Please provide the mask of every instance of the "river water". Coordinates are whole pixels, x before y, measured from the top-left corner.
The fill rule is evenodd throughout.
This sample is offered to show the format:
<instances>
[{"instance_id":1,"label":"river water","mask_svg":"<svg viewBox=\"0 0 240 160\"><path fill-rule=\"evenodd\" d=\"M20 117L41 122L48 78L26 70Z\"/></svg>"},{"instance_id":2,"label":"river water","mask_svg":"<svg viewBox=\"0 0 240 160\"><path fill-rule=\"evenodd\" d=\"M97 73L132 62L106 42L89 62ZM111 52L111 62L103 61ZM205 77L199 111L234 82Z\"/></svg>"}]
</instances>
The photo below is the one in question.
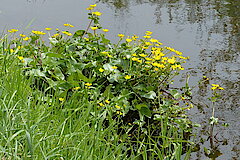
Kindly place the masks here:
<instances>
[{"instance_id":1,"label":"river water","mask_svg":"<svg viewBox=\"0 0 240 160\"><path fill-rule=\"evenodd\" d=\"M117 34L122 33L127 35L131 35L135 34L141 36L148 30L153 32L153 37L161 40L161 42L183 52L185 56L190 56L190 61L185 66L186 70L183 75L177 79L176 84L180 84L187 74L191 75L189 82L193 88L193 101L196 107L190 112L193 121L201 124L201 128L197 132L196 142L201 140L200 149L192 154L191 159L198 159L200 160L215 157L220 160L235 160L240 159L240 81L240 55L240 0L130 0L37 0L1 0L0 13L0 31L6 31L6 29L17 28L24 32L29 32L31 29L42 30L46 27L63 29L63 23L72 23L75 27L73 30L85 29L88 21L87 16L88 11L85 9L90 4L97 4L97 10L103 13L101 20L102 26L110 30L107 34L110 40L117 41ZM228 123L229 127L216 126L214 131L215 139L214 148L210 146L208 139L208 131L209 129L208 120L211 115L211 104L208 98L211 92L209 84L198 82L204 76L208 77L210 83L219 84L226 89L221 93L222 99L215 104L216 108L215 117L219 118L220 123ZM210 154L205 153L203 148L210 150Z\"/></svg>"}]
</instances>

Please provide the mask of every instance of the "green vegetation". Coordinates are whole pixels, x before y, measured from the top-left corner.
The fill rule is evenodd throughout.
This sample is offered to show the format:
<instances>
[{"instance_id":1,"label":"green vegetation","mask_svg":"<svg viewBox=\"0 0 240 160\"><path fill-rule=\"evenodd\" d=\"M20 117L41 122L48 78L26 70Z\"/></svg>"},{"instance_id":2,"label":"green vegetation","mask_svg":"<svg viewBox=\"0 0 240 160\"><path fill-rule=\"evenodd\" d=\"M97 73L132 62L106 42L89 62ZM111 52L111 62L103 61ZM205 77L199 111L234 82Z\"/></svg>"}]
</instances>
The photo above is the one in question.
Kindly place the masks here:
<instances>
[{"instance_id":1,"label":"green vegetation","mask_svg":"<svg viewBox=\"0 0 240 160\"><path fill-rule=\"evenodd\" d=\"M115 45L104 37L108 29L103 29L99 23L100 12L91 12L96 5L90 5L88 9L90 22L86 30L78 30L73 34L68 31L61 31L57 28L55 33L51 35L51 28L45 28L49 35L49 45L44 42L46 32L33 30L29 36L22 34L16 36L17 29L8 30L9 34L4 35L0 42L0 128L0 156L4 159L107 159L162 159L188 159L191 151L192 142L190 142L193 125L186 114L186 110L192 109L190 89L187 82L185 86L176 89L172 87L173 79L180 71L184 69L182 65L188 58L182 56L182 53L172 48L163 46L157 39L151 38L152 32L147 31L142 39L135 35L124 39L125 35L119 34L119 42ZM70 24L64 24L65 27L75 27Z\"/></svg>"}]
</instances>

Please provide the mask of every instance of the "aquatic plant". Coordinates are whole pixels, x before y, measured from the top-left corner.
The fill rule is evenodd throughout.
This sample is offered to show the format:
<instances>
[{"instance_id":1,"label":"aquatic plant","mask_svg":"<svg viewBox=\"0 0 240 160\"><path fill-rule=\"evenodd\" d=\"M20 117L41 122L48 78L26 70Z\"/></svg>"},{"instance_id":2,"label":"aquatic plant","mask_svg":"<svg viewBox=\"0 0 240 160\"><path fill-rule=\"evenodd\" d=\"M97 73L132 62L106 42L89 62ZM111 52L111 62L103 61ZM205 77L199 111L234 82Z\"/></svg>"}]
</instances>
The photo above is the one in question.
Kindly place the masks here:
<instances>
[{"instance_id":1,"label":"aquatic plant","mask_svg":"<svg viewBox=\"0 0 240 160\"><path fill-rule=\"evenodd\" d=\"M187 82L184 87L172 88L173 79L180 71L185 69L182 65L188 58L181 55L183 53L170 47L165 46L158 40L152 37L152 31L147 31L141 38L135 35L127 36L123 34L118 34L119 39L117 44L113 44L105 36L109 30L103 29L99 22L99 17L103 14L97 11L93 12L96 5L90 5L87 9L89 12L88 17L91 21L85 30L78 30L73 34L66 28L75 26L68 24L64 24L66 30L61 31L57 28L54 34L52 28L44 28L49 34L49 45L45 41L47 34L43 31L38 31L34 30L28 36L22 33L17 36L18 30L16 29L8 30L14 38L8 41L8 35L2 38L1 43L2 63L5 63L6 57L12 59L12 61L27 81L32 93L26 96L28 107L38 104L43 110L50 111L48 117L53 117L56 115L66 117L62 122L64 126L59 136L63 139L68 135L63 134L66 127L66 124L78 127L74 118L79 119L79 116L85 120L80 123L96 132L107 132L107 134L99 134L99 137L92 140L94 149L99 150L95 143L107 143L114 148L120 150L117 154L122 155L126 158L135 157L149 159L181 159L181 155L187 151L187 158L190 153L191 143L189 140L191 137L193 124L189 119L186 113L193 106L189 100L191 99L191 93ZM37 157L37 149L40 153L42 142L35 142L35 147L31 148L32 143L29 129L26 133L28 140L28 150L27 148L24 156ZM74 155L67 150L66 155L61 155L61 149L57 147L56 157L68 158ZM71 141L72 145L64 141L59 140L58 144L64 146L65 142L69 148L65 148L68 150L72 147L76 149L74 145L74 141ZM25 131L21 130L13 133L12 137ZM73 136L70 127L67 132L69 136ZM11 155L9 151L5 151L3 155ZM76 132L77 138L84 138L77 133ZM37 133L33 137L38 139ZM76 156L81 156L82 152L81 152ZM123 147L119 149L116 145ZM25 124L27 129L29 124ZM88 129L84 128L84 132ZM26 146L20 142L21 145Z\"/></svg>"}]
</instances>

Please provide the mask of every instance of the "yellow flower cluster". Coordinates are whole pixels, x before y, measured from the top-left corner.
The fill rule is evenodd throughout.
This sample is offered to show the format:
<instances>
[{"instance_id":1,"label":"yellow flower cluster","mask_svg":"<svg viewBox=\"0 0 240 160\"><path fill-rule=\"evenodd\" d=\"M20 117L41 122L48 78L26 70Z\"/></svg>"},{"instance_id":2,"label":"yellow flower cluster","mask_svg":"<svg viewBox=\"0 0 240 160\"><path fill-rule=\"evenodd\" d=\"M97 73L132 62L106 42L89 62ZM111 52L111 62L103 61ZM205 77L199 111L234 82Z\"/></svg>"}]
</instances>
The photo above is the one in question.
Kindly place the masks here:
<instances>
[{"instance_id":1,"label":"yellow flower cluster","mask_svg":"<svg viewBox=\"0 0 240 160\"><path fill-rule=\"evenodd\" d=\"M103 14L100 12L92 12L92 15L101 16Z\"/></svg>"},{"instance_id":2,"label":"yellow flower cluster","mask_svg":"<svg viewBox=\"0 0 240 160\"><path fill-rule=\"evenodd\" d=\"M65 27L75 27L73 25L69 24L64 24Z\"/></svg>"},{"instance_id":3,"label":"yellow flower cluster","mask_svg":"<svg viewBox=\"0 0 240 160\"><path fill-rule=\"evenodd\" d=\"M37 35L44 35L47 34L41 31L38 31L32 30L32 34L33 33Z\"/></svg>"},{"instance_id":4,"label":"yellow flower cluster","mask_svg":"<svg viewBox=\"0 0 240 160\"><path fill-rule=\"evenodd\" d=\"M212 88L210 89L214 90L219 89L220 90L224 90L224 88L223 87L219 87L221 86L217 84L212 84Z\"/></svg>"},{"instance_id":5,"label":"yellow flower cluster","mask_svg":"<svg viewBox=\"0 0 240 160\"><path fill-rule=\"evenodd\" d=\"M92 10L98 5L95 4L94 5L90 5L87 9L86 7L86 10Z\"/></svg>"},{"instance_id":6,"label":"yellow flower cluster","mask_svg":"<svg viewBox=\"0 0 240 160\"><path fill-rule=\"evenodd\" d=\"M62 33L67 35L68 36L72 36L72 33L66 31L62 31Z\"/></svg>"},{"instance_id":7,"label":"yellow flower cluster","mask_svg":"<svg viewBox=\"0 0 240 160\"><path fill-rule=\"evenodd\" d=\"M8 30L9 33L13 33L18 32L18 29L12 29Z\"/></svg>"},{"instance_id":8,"label":"yellow flower cluster","mask_svg":"<svg viewBox=\"0 0 240 160\"><path fill-rule=\"evenodd\" d=\"M166 47L166 49L177 54L178 55L182 55L182 52L176 50L170 47Z\"/></svg>"}]
</instances>

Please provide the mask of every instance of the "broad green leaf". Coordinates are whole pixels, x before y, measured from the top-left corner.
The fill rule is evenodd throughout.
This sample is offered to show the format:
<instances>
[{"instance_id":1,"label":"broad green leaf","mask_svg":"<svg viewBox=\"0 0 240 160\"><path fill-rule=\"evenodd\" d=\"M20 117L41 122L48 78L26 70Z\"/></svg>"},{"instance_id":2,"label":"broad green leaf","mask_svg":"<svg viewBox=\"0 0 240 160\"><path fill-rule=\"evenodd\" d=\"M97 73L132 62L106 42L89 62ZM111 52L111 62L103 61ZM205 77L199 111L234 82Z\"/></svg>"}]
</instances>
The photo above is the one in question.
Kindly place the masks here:
<instances>
[{"instance_id":1,"label":"broad green leaf","mask_svg":"<svg viewBox=\"0 0 240 160\"><path fill-rule=\"evenodd\" d=\"M153 91L151 91L145 94L141 94L141 96L149 99L154 99L156 97L156 93Z\"/></svg>"}]
</instances>

